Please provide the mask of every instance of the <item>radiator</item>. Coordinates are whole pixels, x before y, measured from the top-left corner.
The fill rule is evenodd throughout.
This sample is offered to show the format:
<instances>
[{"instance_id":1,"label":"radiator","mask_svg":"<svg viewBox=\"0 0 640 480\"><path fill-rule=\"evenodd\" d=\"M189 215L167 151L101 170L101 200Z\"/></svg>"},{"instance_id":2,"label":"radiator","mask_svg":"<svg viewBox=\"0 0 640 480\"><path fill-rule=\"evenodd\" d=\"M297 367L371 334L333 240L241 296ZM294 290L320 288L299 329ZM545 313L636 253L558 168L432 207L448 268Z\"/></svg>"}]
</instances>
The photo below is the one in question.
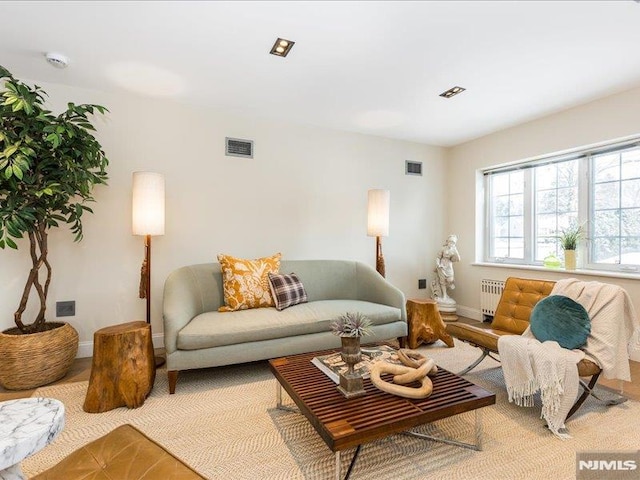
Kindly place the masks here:
<instances>
[{"instance_id":1,"label":"radiator","mask_svg":"<svg viewBox=\"0 0 640 480\"><path fill-rule=\"evenodd\" d=\"M497 306L504 288L505 282L499 280L481 279L481 311L484 317L493 317Z\"/></svg>"}]
</instances>

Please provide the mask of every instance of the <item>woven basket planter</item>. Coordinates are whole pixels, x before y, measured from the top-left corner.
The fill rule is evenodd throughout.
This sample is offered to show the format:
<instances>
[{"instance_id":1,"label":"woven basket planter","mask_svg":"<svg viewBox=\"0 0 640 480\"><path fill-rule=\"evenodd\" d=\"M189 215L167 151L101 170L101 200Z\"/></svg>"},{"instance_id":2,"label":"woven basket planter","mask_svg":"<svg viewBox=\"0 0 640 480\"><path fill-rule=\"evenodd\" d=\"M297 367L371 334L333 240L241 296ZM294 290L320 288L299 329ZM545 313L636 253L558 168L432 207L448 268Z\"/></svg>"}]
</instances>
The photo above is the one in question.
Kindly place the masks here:
<instances>
[{"instance_id":1,"label":"woven basket planter","mask_svg":"<svg viewBox=\"0 0 640 480\"><path fill-rule=\"evenodd\" d=\"M69 370L77 354L79 340L77 331L70 324L58 322L47 322L52 328L44 332L22 335L8 334L13 328L0 333L0 386L10 390L22 390L35 388L55 381L63 377Z\"/></svg>"}]
</instances>

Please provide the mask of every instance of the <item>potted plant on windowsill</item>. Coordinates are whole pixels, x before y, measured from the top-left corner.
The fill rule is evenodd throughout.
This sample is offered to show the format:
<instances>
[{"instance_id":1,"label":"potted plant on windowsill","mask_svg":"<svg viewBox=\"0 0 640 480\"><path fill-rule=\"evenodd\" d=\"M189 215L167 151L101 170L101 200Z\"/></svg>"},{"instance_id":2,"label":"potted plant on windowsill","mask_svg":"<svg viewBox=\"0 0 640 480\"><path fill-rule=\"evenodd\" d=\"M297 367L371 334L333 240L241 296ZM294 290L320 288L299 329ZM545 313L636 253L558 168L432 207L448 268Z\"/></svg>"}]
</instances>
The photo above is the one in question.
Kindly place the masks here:
<instances>
[{"instance_id":1,"label":"potted plant on windowsill","mask_svg":"<svg viewBox=\"0 0 640 480\"><path fill-rule=\"evenodd\" d=\"M564 251L565 263L565 270L576 270L576 251L578 244L584 237L584 229L582 225L572 225L566 229L562 229L559 237L560 245Z\"/></svg>"},{"instance_id":2,"label":"potted plant on windowsill","mask_svg":"<svg viewBox=\"0 0 640 480\"><path fill-rule=\"evenodd\" d=\"M99 143L90 131L95 130L87 117L97 112L103 114L107 109L98 105L76 105L69 103L66 110L56 116L44 108L45 92L37 85L32 87L14 78L8 70L0 65L0 78L4 87L0 92L0 248L19 248L17 240L28 236L31 265L14 319L16 327L0 332L0 386L15 390L32 388L52 382L64 376L73 362L78 349L78 334L69 324L61 322L47 322L45 316L47 296L51 281L52 267L48 260L48 231L62 223L69 224L76 241L82 240L82 216L85 212L94 213L85 203L93 200L92 189L96 184L106 184L108 161ZM32 323L24 323L23 317L30 295L34 290L40 305Z\"/></svg>"}]
</instances>

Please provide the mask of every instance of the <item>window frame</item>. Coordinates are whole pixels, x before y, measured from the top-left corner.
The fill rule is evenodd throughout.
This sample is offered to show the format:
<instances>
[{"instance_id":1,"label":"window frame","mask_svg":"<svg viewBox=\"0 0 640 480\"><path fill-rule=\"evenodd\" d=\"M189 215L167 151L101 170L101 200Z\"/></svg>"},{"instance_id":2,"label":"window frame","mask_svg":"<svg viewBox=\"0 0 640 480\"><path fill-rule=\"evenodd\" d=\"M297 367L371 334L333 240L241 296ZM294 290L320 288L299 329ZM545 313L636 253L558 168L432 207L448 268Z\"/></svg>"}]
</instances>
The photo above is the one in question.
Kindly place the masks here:
<instances>
[{"instance_id":1,"label":"window frame","mask_svg":"<svg viewBox=\"0 0 640 480\"><path fill-rule=\"evenodd\" d=\"M479 170L484 179L482 183L484 202L484 230L483 237L484 241L483 262L519 266L542 266L544 262L535 260L537 233L537 215L535 211L535 194L534 173L536 167L573 160L578 160L576 185L578 189L577 207L578 223L586 226L586 240L578 246L578 256L584 260L581 269L595 271L629 273L640 273L640 264L604 263L593 262L594 246L590 239L592 234L591 230L594 219L594 204L595 190L593 156L631 149L640 149L640 135L610 142L534 158L522 161L499 165ZM494 238L493 197L491 175L511 172L523 170L523 209L524 259L491 256ZM621 230L618 237L620 242L623 237Z\"/></svg>"}]
</instances>

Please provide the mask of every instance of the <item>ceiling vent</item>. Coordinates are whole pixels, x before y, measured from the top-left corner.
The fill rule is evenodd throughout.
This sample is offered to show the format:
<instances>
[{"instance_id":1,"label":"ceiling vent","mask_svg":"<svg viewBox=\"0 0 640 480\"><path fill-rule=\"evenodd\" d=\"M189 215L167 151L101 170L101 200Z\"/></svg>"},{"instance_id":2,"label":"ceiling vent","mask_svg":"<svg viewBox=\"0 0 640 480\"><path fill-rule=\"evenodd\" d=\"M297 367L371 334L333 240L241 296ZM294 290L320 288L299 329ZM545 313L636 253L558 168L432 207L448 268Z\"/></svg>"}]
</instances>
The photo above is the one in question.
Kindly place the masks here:
<instances>
[{"instance_id":1,"label":"ceiling vent","mask_svg":"<svg viewBox=\"0 0 640 480\"><path fill-rule=\"evenodd\" d=\"M405 174L408 175L417 175L421 176L422 174L422 162L415 162L407 160L405 163Z\"/></svg>"},{"instance_id":2,"label":"ceiling vent","mask_svg":"<svg viewBox=\"0 0 640 480\"><path fill-rule=\"evenodd\" d=\"M247 158L253 158L253 152L254 150L253 141L226 137L225 140L225 156L231 156Z\"/></svg>"}]
</instances>

